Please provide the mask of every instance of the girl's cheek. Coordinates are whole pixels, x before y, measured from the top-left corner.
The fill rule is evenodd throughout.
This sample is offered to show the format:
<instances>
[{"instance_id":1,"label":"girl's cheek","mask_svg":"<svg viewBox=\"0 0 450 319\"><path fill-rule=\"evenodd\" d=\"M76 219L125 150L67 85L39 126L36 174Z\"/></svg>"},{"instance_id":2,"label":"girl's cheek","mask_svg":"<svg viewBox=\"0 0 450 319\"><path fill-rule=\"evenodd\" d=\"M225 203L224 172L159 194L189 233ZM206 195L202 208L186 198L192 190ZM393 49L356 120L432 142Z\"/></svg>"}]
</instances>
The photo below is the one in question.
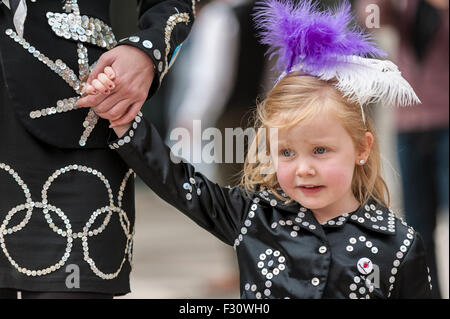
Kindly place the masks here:
<instances>
[{"instance_id":1,"label":"girl's cheek","mask_svg":"<svg viewBox=\"0 0 450 319\"><path fill-rule=\"evenodd\" d=\"M337 188L342 189L349 187L351 183L353 175L353 168L348 167L348 168L342 165L330 165L322 170L323 175L326 179L327 183L331 186L332 185Z\"/></svg>"},{"instance_id":2,"label":"girl's cheek","mask_svg":"<svg viewBox=\"0 0 450 319\"><path fill-rule=\"evenodd\" d=\"M283 188L290 185L292 182L294 178L294 173L292 169L287 165L282 163L278 163L277 176L278 181L280 185Z\"/></svg>"}]
</instances>

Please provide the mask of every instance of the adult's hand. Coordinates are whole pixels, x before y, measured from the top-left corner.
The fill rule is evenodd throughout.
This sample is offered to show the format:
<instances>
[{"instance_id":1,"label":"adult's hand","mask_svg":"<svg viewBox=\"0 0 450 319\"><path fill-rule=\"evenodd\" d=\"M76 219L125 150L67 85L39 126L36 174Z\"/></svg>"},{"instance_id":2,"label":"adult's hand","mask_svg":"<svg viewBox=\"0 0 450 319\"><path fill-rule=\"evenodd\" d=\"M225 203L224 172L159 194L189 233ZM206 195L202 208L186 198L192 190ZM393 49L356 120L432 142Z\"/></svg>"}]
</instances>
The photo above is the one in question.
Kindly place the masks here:
<instances>
[{"instance_id":1,"label":"adult's hand","mask_svg":"<svg viewBox=\"0 0 450 319\"><path fill-rule=\"evenodd\" d=\"M110 120L112 126L121 126L131 122L137 115L146 99L154 77L154 65L151 59L141 50L132 46L126 45L121 45L103 54L98 61L97 64L89 76L87 83L92 85L92 81L102 72L106 66L111 66L115 73L115 88L113 92L103 91L96 95L89 95L78 100L77 105L81 107L92 107L97 114L101 117Z\"/></svg>"}]
</instances>

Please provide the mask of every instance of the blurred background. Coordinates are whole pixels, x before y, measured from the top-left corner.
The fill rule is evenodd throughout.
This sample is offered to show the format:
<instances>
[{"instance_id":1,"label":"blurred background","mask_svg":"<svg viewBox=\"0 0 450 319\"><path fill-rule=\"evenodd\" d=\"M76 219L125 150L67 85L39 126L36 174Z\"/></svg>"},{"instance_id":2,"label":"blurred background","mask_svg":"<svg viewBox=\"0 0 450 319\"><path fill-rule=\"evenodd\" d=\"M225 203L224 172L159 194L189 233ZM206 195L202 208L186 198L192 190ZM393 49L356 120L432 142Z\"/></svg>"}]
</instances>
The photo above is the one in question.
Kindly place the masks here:
<instances>
[{"instance_id":1,"label":"blurred background","mask_svg":"<svg viewBox=\"0 0 450 319\"><path fill-rule=\"evenodd\" d=\"M378 44L398 66L421 100L423 105L398 109L375 106L371 107L383 156L383 173L391 193L391 208L422 234L426 245L436 298L449 298L449 223L448 188L449 142L448 138L449 98L449 0L352 0L352 5L359 25L371 33ZM158 93L144 105L143 112L145 117L154 124L170 146L170 131L178 126L192 130L192 120L201 120L202 130L215 126L223 132L226 127L249 127L252 112L258 99L262 100L278 75L272 71L273 61L268 61L264 55L265 49L257 43L251 17L254 0L204 0L196 4L197 18L191 33L183 45L177 60L165 78ZM131 283L132 293L120 298L239 298L237 264L233 249L218 240L160 199L138 179L136 185L136 232L134 246L134 261ZM112 24L118 40L137 30L136 0L113 0L111 8ZM201 164L194 165L200 172L223 185L236 185L241 167L239 164ZM324 8L337 4L341 1L321 0L320 4Z\"/></svg>"}]
</instances>

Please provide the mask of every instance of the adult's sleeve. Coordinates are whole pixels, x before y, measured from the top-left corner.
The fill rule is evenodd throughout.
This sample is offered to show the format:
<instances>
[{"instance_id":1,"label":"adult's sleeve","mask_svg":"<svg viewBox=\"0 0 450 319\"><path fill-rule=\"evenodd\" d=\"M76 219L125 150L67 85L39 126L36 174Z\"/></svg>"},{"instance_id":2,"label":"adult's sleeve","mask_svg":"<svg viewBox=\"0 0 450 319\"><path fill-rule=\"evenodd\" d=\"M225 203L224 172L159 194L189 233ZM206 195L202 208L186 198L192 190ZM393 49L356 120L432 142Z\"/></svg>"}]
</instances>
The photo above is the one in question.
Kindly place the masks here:
<instances>
[{"instance_id":1,"label":"adult's sleeve","mask_svg":"<svg viewBox=\"0 0 450 319\"><path fill-rule=\"evenodd\" d=\"M147 123L140 114L136 118L128 132L122 137L109 143L110 148L116 150L124 160L145 183L161 198L179 210L202 227L227 244L232 245L239 234L243 221L253 202L241 187L227 188L219 185L209 180L203 174L196 172L194 167L173 154L169 148L164 143L153 125Z\"/></svg>"},{"instance_id":2,"label":"adult's sleeve","mask_svg":"<svg viewBox=\"0 0 450 319\"><path fill-rule=\"evenodd\" d=\"M155 69L155 76L147 98L150 98L155 93L161 84L164 77L175 60L181 48L183 42L186 38L190 31L195 18L195 5L198 0L138 0L138 13L139 21L138 26L140 31L126 38L120 40L118 45L130 45L138 48L144 51L150 58L153 62Z\"/></svg>"}]
</instances>

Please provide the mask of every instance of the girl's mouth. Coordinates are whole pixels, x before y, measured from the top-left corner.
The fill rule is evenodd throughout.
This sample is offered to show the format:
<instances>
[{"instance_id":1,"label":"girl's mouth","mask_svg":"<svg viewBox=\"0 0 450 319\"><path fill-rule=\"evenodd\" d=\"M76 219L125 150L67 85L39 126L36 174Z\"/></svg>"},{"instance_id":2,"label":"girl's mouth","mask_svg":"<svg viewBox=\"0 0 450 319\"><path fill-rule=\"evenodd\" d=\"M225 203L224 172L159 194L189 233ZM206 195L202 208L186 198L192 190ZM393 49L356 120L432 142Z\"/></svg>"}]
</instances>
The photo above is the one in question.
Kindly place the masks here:
<instances>
[{"instance_id":1,"label":"girl's mouth","mask_svg":"<svg viewBox=\"0 0 450 319\"><path fill-rule=\"evenodd\" d=\"M308 194L314 194L318 192L324 188L324 186L299 186L299 188L303 193Z\"/></svg>"}]
</instances>

